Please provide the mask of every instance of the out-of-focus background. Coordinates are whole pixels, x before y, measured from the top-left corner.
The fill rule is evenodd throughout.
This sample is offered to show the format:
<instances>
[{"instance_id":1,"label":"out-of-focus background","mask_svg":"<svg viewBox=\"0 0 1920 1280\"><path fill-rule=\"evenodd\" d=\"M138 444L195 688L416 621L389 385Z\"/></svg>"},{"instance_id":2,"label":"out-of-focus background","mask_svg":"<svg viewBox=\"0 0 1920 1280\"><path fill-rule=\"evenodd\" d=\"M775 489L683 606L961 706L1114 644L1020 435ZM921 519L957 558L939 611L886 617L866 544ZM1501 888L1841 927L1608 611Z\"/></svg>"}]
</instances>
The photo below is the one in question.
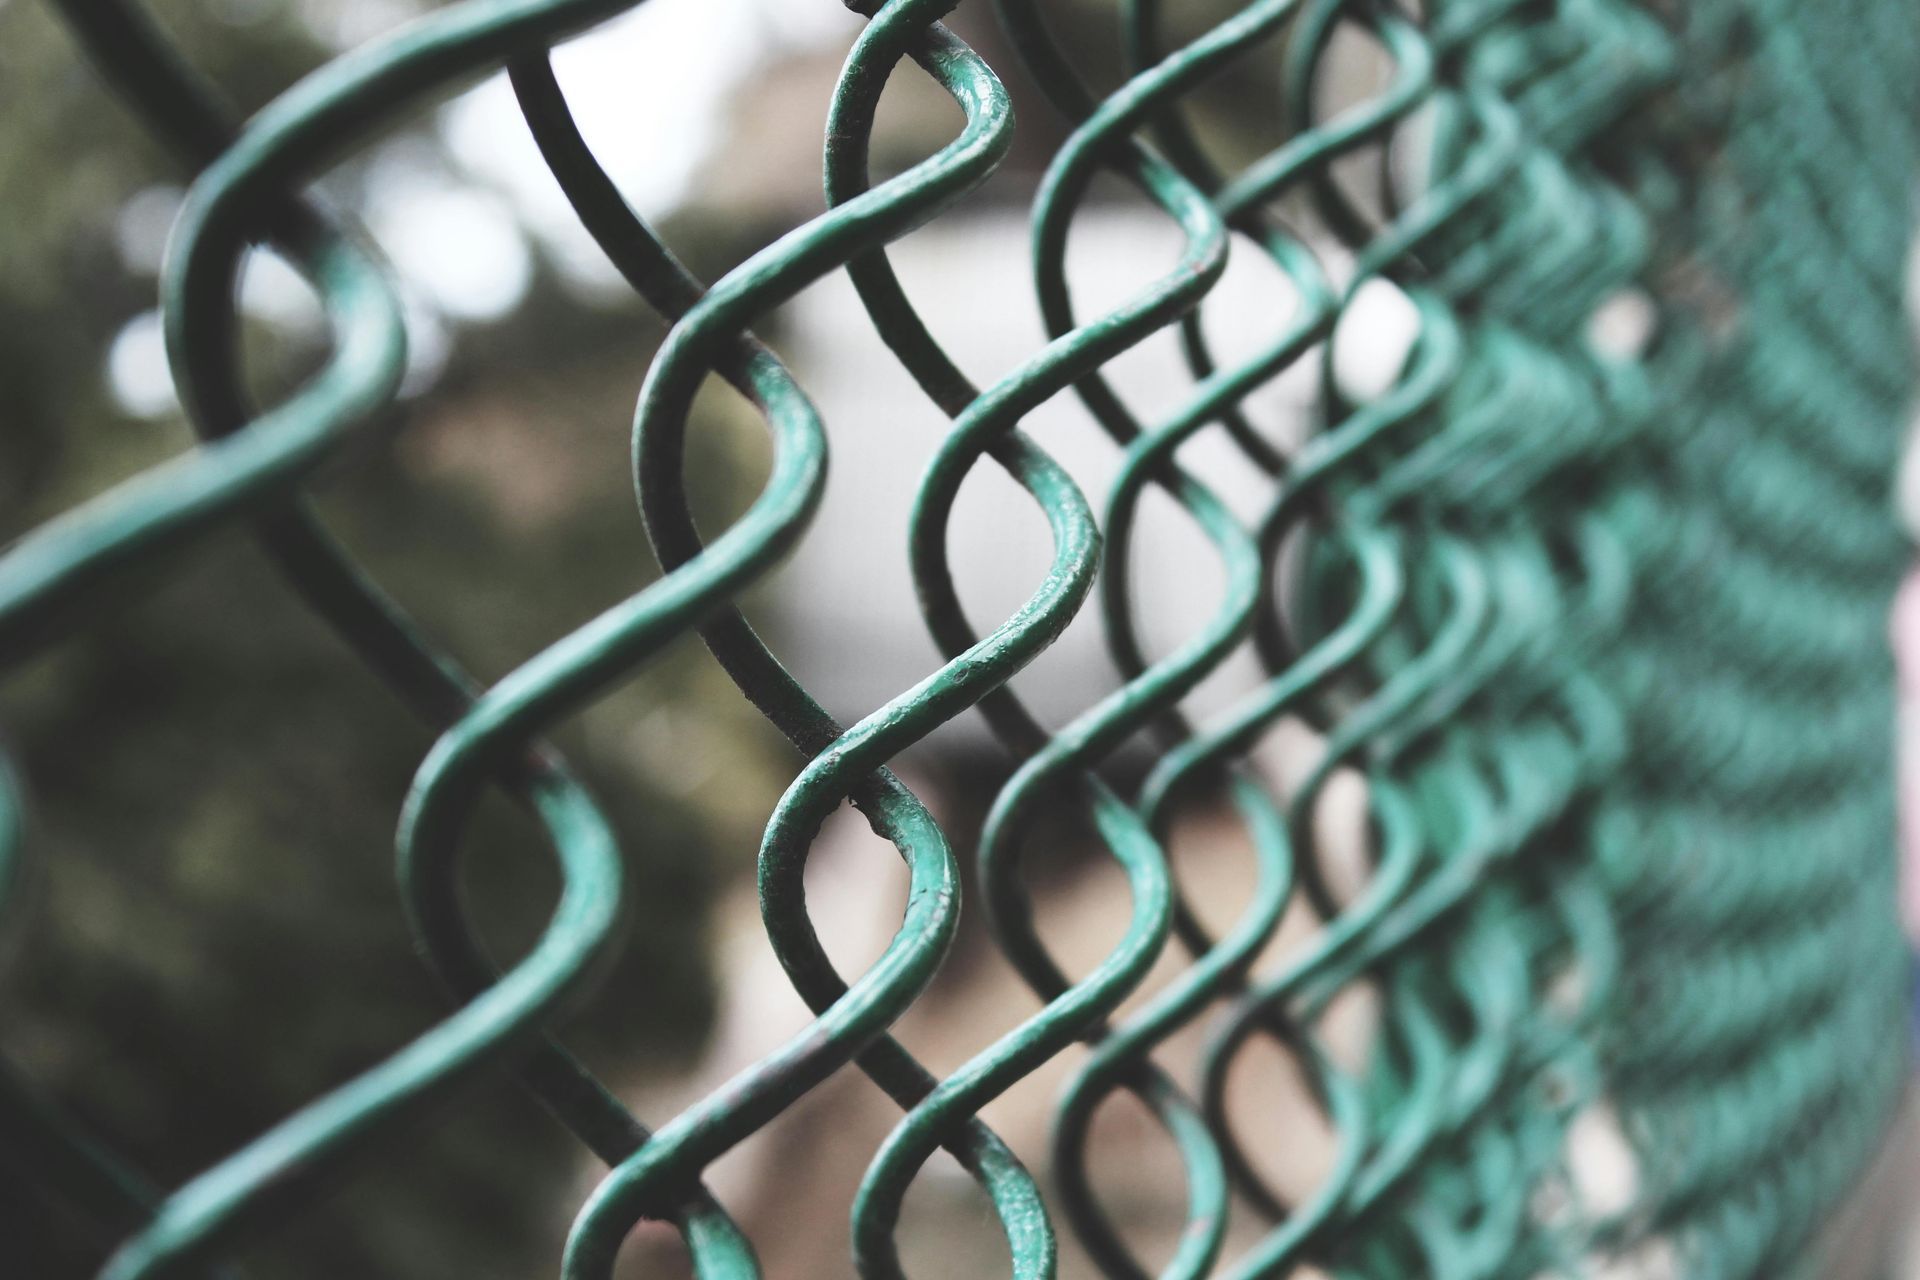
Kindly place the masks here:
<instances>
[{"instance_id":1,"label":"out-of-focus background","mask_svg":"<svg viewBox=\"0 0 1920 1280\"><path fill-rule=\"evenodd\" d=\"M15 901L0 999L8 1058L161 1182L174 1185L442 1017L446 1002L410 947L390 864L395 815L430 737L306 615L241 532L224 534L0 687L0 723L30 798L31 889ZM624 462L633 401L663 327L632 298L573 219L497 76L444 103L328 175L322 194L361 217L403 283L413 344L405 413L317 492L325 517L393 593L484 679L496 676L655 576ZM0 541L192 442L169 382L155 280L187 176L121 111L42 4L0 0L0 391ZM799 763L695 644L684 644L558 735L624 836L634 911L621 966L564 1034L646 1119L663 1119L805 1022L760 933L751 874L762 821ZM634 13L557 51L555 64L591 145L634 204L707 279L820 209L819 151L830 87L860 21L831 0L651 0ZM748 608L776 650L838 716L858 718L938 665L911 597L905 536L910 490L944 424L887 358L842 278L809 289L764 330L823 410L834 450L832 487L807 543ZM548 1274L570 1217L599 1170L535 1105L505 1085L479 1094L246 1262L252 1277L519 1277ZM985 21L959 25L1010 76L1022 128L1012 162L956 215L903 242L895 261L964 368L983 381L1011 368L1045 340L1025 265L1024 207L1061 127ZM849 1072L714 1168L713 1183L780 1279L844 1274L846 1208L861 1172L898 1112ZM155 11L197 63L247 111L328 57L404 21L421 0L161 0ZM849 972L876 956L897 920L906 880L893 853L843 813L817 843L808 883L821 934ZM972 929L900 1035L936 1071L950 1069L1039 1005ZM970 481L955 525L962 592L981 618L1002 616L1045 564L1045 526L994 477ZM497 949L509 955L545 920L555 883L536 832L504 803L474 827L468 889ZM1091 965L1124 927L1126 886L1068 831L1034 846L1046 932L1070 967ZM267 400L311 368L325 339L316 301L284 262L257 252L243 282L251 367ZM1002 1248L979 1193L941 1156L915 1187L903 1236L913 1275L972 1276ZM1076 233L1070 269L1086 308L1122 297L1173 259L1178 237L1115 187ZM767 461L762 424L744 405L717 392L702 399L688 469L704 517L722 523L756 493ZM1123 1098L1100 1121L1118 1211L1147 1242L1178 1227L1178 1164ZM32 1185L0 1185L0 1236L11 1275L90 1275L107 1241ZM1008 763L969 717L900 762L963 847ZM1190 528L1148 503L1150 646L1166 649L1215 594L1213 560ZM1309 1187L1329 1158L1329 1136L1275 1058L1271 1082L1242 1099L1281 1186ZM1253 875L1237 836L1201 815L1179 834L1183 882L1212 922L1226 922ZM912 72L887 91L875 169L897 171L953 136L958 111ZM1082 708L1114 680L1096 633L1081 625L1016 684L1044 714ZM1239 259L1207 313L1222 355L1252 347L1286 320L1286 284ZM1227 158L1274 144L1248 130L1279 83L1256 59L1197 96L1199 127ZM1026 1080L986 1114L1021 1153L1038 1158L1065 1062ZM1112 478L1117 456L1064 399L1032 424L1093 491ZM1170 333L1114 365L1116 380L1148 417L1183 385ZM1050 13L1092 68L1117 65L1110 3L1078 0ZM1314 373L1309 361L1255 398L1253 416L1277 440L1302 431ZM1412 324L1384 303L1367 348L1343 355L1342 377L1390 376ZM1262 490L1203 439L1181 456L1238 504ZM634 1275L682 1267L669 1233L643 1230L628 1252ZM1597 1133L1596 1179L1630 1180L1616 1142ZM1237 5L1210 0L1178 7L1196 29ZM1233 667L1197 696L1216 704L1251 673ZM1346 65L1356 93L1378 69L1357 49ZM1337 788L1328 823L1358 821Z\"/></svg>"}]
</instances>

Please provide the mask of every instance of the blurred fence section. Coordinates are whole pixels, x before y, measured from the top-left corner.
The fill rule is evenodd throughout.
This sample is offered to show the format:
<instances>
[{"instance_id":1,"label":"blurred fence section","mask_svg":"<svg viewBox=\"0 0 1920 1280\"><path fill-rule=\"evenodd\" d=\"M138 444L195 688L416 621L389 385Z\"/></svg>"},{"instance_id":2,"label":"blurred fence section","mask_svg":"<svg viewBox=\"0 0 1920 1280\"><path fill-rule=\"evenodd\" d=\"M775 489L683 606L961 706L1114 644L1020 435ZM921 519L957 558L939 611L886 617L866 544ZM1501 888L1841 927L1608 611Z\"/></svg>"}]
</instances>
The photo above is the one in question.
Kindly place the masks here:
<instances>
[{"instance_id":1,"label":"blurred fence section","mask_svg":"<svg viewBox=\"0 0 1920 1280\"><path fill-rule=\"evenodd\" d=\"M326 59L243 120L133 0L62 0L60 13L107 86L189 175L160 280L171 381L201 442L27 531L0 559L0 658L36 662L240 525L260 542L289 593L435 734L397 811L399 890L417 946L453 1000L448 1014L172 1191L150 1186L22 1076L0 1076L7 1159L120 1238L110 1280L207 1274L273 1241L340 1184L462 1121L453 1098L525 1089L607 1169L575 1215L558 1265L570 1280L609 1276L641 1222L670 1223L700 1276L758 1275L757 1253L881 1278L926 1265L906 1197L943 1148L978 1188L1005 1240L948 1258L958 1274L1232 1276L1788 1275L1810 1273L1821 1228L1879 1147L1906 1073L1907 961L1896 918L1888 605L1907 556L1888 499L1913 376L1900 289L1911 230L1920 46L1898 1L1254 0L1228 5L869 2L827 102L821 210L703 284L631 207L576 126L548 53L633 0L459 0ZM315 188L344 159L500 68L554 185L623 282L670 326L640 384L631 435L498 448L591 450L595 476L630 466L658 577L588 619L553 617L537 650L486 681L463 670L476 638L435 639L336 537L310 490L390 428L408 385L408 310L369 236ZM683 652L696 632L716 666L797 755L797 774L757 827L761 927L813 1020L671 1114L636 1116L564 1045L560 1025L622 953L623 886L650 857L645 817L617 816L548 738ZM754 1193L808 1203L797 1253L702 1177L807 1098L863 1072L895 1108L847 1206L810 1195L807 1145L788 1146ZM559 871L547 919L490 948L461 889L462 855L498 792L532 815ZM236 281L262 245L294 264L322 305L329 342L291 391L256 404L240 342ZM976 915L1026 990L1000 989L991 1030L943 1018L927 1067L901 1041L955 943ZM862 919L809 902L808 851L845 804L905 860L904 905L855 883ZM762 420L771 452L750 498L697 502L700 466L751 466L702 444L716 396ZM1006 764L974 831L909 782L929 740ZM874 136L907 84L949 99L950 134L929 154L875 156ZM1124 920L1108 931L1027 862L1066 845L1093 851ZM692 684L640 755L680 757L733 697ZM1047 1133L994 1129L980 1115L1037 1073L1061 1082ZM1025 216L968 203L1007 164L1039 163ZM1137 1108L1160 1164L1103 1147L1113 1109ZM687 126L665 111L625 119L631 155ZM1195 860L1238 857L1249 870L1225 901ZM595 562L639 553L602 537L562 552ZM736 191L757 173L722 149L707 160ZM701 777L747 769L732 746Z\"/></svg>"}]
</instances>

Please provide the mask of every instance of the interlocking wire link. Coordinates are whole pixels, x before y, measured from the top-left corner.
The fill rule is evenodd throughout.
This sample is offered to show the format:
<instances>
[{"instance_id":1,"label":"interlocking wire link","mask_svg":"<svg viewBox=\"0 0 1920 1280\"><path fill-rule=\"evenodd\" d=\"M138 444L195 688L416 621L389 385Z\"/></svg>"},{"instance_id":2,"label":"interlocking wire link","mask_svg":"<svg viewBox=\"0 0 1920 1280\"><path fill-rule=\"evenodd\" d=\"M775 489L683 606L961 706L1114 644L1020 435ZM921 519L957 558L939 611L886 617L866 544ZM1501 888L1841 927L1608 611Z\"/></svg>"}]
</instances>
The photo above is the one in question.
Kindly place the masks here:
<instances>
[{"instance_id":1,"label":"interlocking wire link","mask_svg":"<svg viewBox=\"0 0 1920 1280\"><path fill-rule=\"evenodd\" d=\"M515 1077L610 1170L579 1211L559 1265L568 1280L603 1279L640 1219L671 1220L702 1277L757 1276L753 1242L700 1182L704 1169L850 1063L901 1108L851 1207L850 1260L863 1277L901 1276L896 1234L907 1188L942 1146L981 1184L1007 1242L978 1272L1055 1276L1063 1226L1106 1276L1537 1277L1663 1257L1687 1277L1805 1273L1818 1229L1878 1145L1905 1071L1906 959L1892 912L1891 678L1880 637L1904 552L1886 501L1913 374L1899 287L1911 232L1920 48L1895 0L1703 0L1680 13L1632 0L1254 0L1174 45L1175 6L1116 0L1125 79L1098 93L1035 0L997 0L1000 29L1069 129L1033 197L1031 272L1048 342L985 388L944 352L886 254L996 172L1017 128L997 70L940 23L962 0L871 1L833 93L824 148L824 211L703 286L627 205L576 129L547 51L639 0L458 0L330 62L240 123L133 0L53 0L109 86L194 175L161 282L170 361L200 446L28 534L0 557L0 661L23 662L128 585L169 573L210 529L249 521L295 593L438 734L398 818L399 881L415 936L458 1007L404 1048L169 1194L152 1189L9 1070L0 1070L0 1121L13 1157L124 1238L103 1274L113 1280L206 1274L472 1089ZM663 577L483 687L426 638L325 530L303 487L394 402L406 361L401 305L364 233L304 194L317 173L387 127L503 67L551 173L610 262L671 328L640 387L632 434L634 488ZM789 1043L649 1132L549 1034L618 942L618 837L544 735L691 632L805 761L765 824L758 883L766 935L815 1020ZM922 613L945 663L852 726L836 723L756 634L737 604L804 536L822 493L832 426L754 329L810 284L844 270L887 349L952 426L928 445L906 547ZM961 917L961 862L923 803L886 766L941 725L978 710L1011 763L979 837L979 911L1042 1009L939 1079L889 1035L940 969ZM465 827L491 787L527 805L546 829L563 882L544 935L503 970L491 966L455 888ZM892 941L862 974L837 971L807 911L803 874L816 831L847 801L904 857L912 886ZM1130 920L1111 953L1077 977L1053 957L1018 867L1043 815L1082 821L1128 884ZM235 340L239 265L262 242L285 252L321 295L334 341L326 366L278 405L251 409ZM990 460L1046 518L1052 562L1018 610L983 626L961 605L947 543L961 485ZM1106 1204L1090 1146L1095 1115L1119 1091L1135 1094L1180 1156L1186 1226L1165 1256L1147 1259ZM1076 300L1066 249L1099 179L1124 181L1183 238L1177 263L1110 311ZM759 497L723 531L696 527L684 472L694 396L717 376L765 418L774 460ZM1217 558L1221 596L1168 653L1149 653L1130 576L1148 491L1168 497ZM1268 1185L1254 1153L1294 1138L1236 1112L1229 1083L1258 1043L1290 1058L1334 1132L1336 1155L1302 1198ZM1184 898L1170 834L1183 812L1224 805L1244 828L1258 872L1237 920L1215 937ZM1047 726L1008 685L1093 599L1121 685L1059 726ZM1213 155L1192 102L1237 63L1279 49L1283 106L1272 151L1234 166ZM963 127L932 156L875 185L868 150L893 76L925 75L962 110ZM1209 345L1207 301L1235 255L1258 255L1287 281L1279 330L1231 363ZM1040 1182L978 1113L1059 1055L1073 1062ZM1119 476L1096 502L1022 424L1069 390L1112 442ZM1171 330L1192 375L1173 410L1148 416L1105 375L1111 361ZM1180 454L1218 431L1269 493L1250 524ZM1356 386L1341 357L1372 340L1383 297L1417 317L1417 335L1382 387ZM1314 432L1283 446L1247 402L1289 369L1317 377ZM1636 1158L1625 1194L1595 1202L1578 1131L1614 1115ZM1263 672L1221 715L1195 724L1186 697L1245 649ZM1362 789L1368 830L1357 868L1317 820L1336 781ZM1313 730L1305 780L1278 786L1255 750L1283 722ZM0 892L19 880L24 797L0 771ZM1331 115L1324 105L1360 45L1385 62L1379 82ZM1371 1001L1364 1044L1337 1045L1328 1013L1357 992ZM1145 734L1156 754L1137 788L1104 766ZM1194 1072L1161 1050L1193 1026L1209 1028ZM1621 308L1645 313L1640 341L1608 341L1603 322ZM1117 1017L1171 945L1186 965ZM1263 965L1296 903L1318 926Z\"/></svg>"}]
</instances>

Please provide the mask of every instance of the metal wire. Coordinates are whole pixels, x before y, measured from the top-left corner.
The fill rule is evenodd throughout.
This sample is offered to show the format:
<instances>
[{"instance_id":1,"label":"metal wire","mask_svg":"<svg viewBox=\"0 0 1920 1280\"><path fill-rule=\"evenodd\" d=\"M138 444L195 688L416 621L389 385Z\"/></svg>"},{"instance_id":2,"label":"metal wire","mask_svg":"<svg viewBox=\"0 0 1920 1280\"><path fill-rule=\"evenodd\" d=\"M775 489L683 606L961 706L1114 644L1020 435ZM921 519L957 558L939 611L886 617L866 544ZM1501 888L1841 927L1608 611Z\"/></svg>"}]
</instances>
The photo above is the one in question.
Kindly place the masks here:
<instances>
[{"instance_id":1,"label":"metal wire","mask_svg":"<svg viewBox=\"0 0 1920 1280\"><path fill-rule=\"evenodd\" d=\"M1032 0L998 0L1001 28L1071 130L1042 179L1031 217L1033 282L1050 341L1006 378L977 388L939 346L885 253L993 173L1016 129L996 70L939 23L960 0L873 2L834 92L825 149L826 210L705 288L628 208L577 133L546 51L636 0L461 0L330 62L239 124L131 0L55 0L109 86L196 174L168 256L162 307L176 384L203 445L30 533L0 557L0 659L36 654L127 581L167 573L208 529L249 520L295 591L439 734L399 817L398 868L413 930L458 1008L399 1052L163 1197L79 1135L17 1075L0 1073L8 1154L126 1238L105 1277L196 1275L265 1235L465 1089L515 1076L610 1169L578 1214L560 1268L570 1280L604 1277L639 1219L671 1219L704 1277L757 1275L752 1244L700 1182L702 1171L840 1068L856 1064L903 1110L852 1205L851 1259L864 1277L901 1275L895 1235L907 1187L943 1145L987 1191L1016 1277L1055 1275L1061 1222L1108 1276L1540 1276L1666 1253L1688 1277L1787 1276L1878 1143L1905 1068L1906 964L1892 913L1891 679L1879 637L1903 554L1884 497L1913 377L1898 281L1910 234L1920 49L1891 0L1700 0L1683 16L1624 0L1257 0L1175 48L1156 0L1120 0L1127 80L1096 93ZM632 436L635 488L664 577L483 688L422 636L304 505L302 486L394 400L405 361L400 305L357 229L302 197L314 174L394 122L500 66L561 189L629 285L673 325L641 388ZM766 933L816 1020L797 1038L650 1133L547 1034L617 942L617 838L543 735L690 631L806 762L768 821L758 863ZM801 539L821 495L831 427L752 328L810 283L844 270L892 354L953 426L930 446L908 536L919 605L947 663L853 726L836 724L758 638L734 603ZM978 710L1015 765L980 835L981 912L1042 1010L938 1080L888 1035L940 968L962 910L959 861L925 807L885 766L941 723ZM487 788L513 793L545 824L564 883L545 934L502 973L490 968L454 891L464 826ZM801 873L820 822L849 800L908 863L912 890L892 942L863 974L836 972L807 913ZM1129 885L1131 921L1113 952L1076 980L1052 957L1017 869L1038 817L1068 811L1089 824ZM986 459L1015 479L1049 524L1052 565L1022 607L988 627L967 617L954 586L946 538L960 484ZM237 268L254 242L274 242L318 288L335 338L327 366L278 406L249 411L234 341ZM1169 1258L1139 1258L1104 1204L1088 1143L1094 1114L1118 1090L1134 1093L1180 1153L1187 1224ZM1076 306L1065 248L1099 177L1125 180L1185 238L1177 266L1111 312ZM1227 1083L1253 1043L1291 1057L1337 1135L1333 1166L1297 1203L1263 1182L1248 1151L1292 1139L1236 1127ZM1154 488L1174 500L1219 558L1222 597L1170 653L1148 653L1128 578L1141 500ZM715 537L695 528L682 472L692 399L717 374L766 418L775 462L754 505ZM1238 920L1215 938L1182 900L1168 835L1182 810L1220 801L1245 825L1259 873ZM1208 155L1192 97L1244 57L1284 46L1282 144L1233 171ZM1008 687L1094 596L1122 687L1053 729ZM910 61L960 106L965 127L934 156L874 186L867 157L883 90ZM1218 361L1201 316L1233 254L1263 256L1290 281L1291 320L1250 358ZM1050 1194L977 1114L1006 1088L1080 1044L1049 1152ZM1121 470L1097 508L1021 423L1069 389L1111 438ZM1419 336L1390 387L1365 397L1341 383L1335 352L1367 337L1365 295L1388 288L1413 307ZM1177 330L1193 379L1178 410L1145 420L1102 369L1161 330ZM1315 811L1337 776L1363 781L1371 833L1363 884L1336 893ZM1625 1209L1582 1197L1576 1121L1617 1113L1639 1170ZM1318 430L1291 452L1244 412L1250 394L1298 364L1319 366ZM1217 430L1271 486L1253 527L1176 458L1186 441ZM1283 719L1317 729L1320 753L1300 786L1278 789L1249 756ZM1331 117L1321 108L1341 41L1359 38L1391 64L1379 88ZM1266 673L1234 708L1196 726L1182 700L1244 647ZM1359 1062L1328 1046L1324 1015L1358 989L1378 1010ZM1645 343L1620 351L1592 338L1595 317L1626 299L1652 316ZM1136 792L1110 783L1102 762L1145 731L1159 754ZM1176 1031L1211 1024L1198 1076L1184 1080L1154 1055ZM1322 925L1274 968L1258 965L1296 900ZM0 889L16 879L20 798L0 779ZM1170 942L1189 957L1176 978L1115 1021ZM1251 1213L1265 1234L1230 1255L1228 1222Z\"/></svg>"}]
</instances>

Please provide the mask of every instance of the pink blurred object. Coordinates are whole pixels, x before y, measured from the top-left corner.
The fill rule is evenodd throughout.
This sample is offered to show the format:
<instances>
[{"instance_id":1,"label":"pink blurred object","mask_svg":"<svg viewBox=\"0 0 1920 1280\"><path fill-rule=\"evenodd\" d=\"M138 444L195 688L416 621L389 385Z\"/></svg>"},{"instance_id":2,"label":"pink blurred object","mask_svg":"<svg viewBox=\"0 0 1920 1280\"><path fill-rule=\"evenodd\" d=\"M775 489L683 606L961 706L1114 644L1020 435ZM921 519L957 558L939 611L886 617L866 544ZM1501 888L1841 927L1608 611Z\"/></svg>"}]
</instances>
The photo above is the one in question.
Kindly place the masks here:
<instances>
[{"instance_id":1,"label":"pink blurred object","mask_svg":"<svg viewBox=\"0 0 1920 1280\"><path fill-rule=\"evenodd\" d=\"M1890 637L1897 669L1899 742L1898 747L1898 796L1901 849L1900 891L1902 916L1910 942L1920 947L1920 568L1910 571L1895 597L1890 622Z\"/></svg>"}]
</instances>

